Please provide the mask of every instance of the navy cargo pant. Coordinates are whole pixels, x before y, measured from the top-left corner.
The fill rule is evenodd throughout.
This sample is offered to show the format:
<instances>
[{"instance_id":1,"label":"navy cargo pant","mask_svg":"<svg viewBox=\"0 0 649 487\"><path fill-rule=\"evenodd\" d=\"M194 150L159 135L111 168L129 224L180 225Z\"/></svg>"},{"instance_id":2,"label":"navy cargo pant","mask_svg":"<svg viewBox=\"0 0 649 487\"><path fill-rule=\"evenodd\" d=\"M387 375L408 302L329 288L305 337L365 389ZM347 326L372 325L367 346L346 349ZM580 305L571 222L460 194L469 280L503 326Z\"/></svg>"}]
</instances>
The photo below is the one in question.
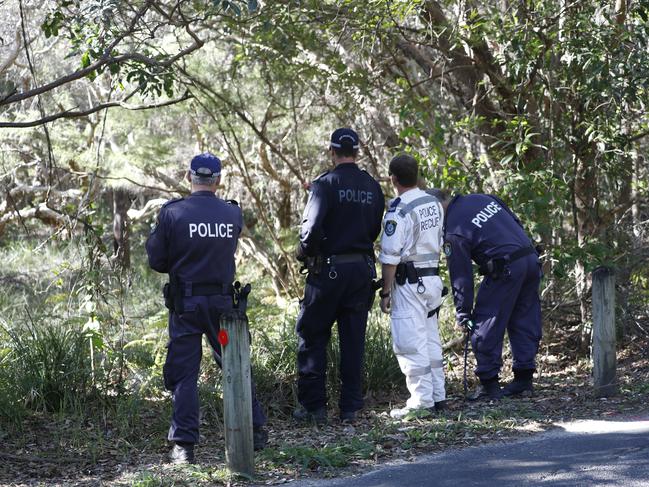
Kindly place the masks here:
<instances>
[{"instance_id":1,"label":"navy cargo pant","mask_svg":"<svg viewBox=\"0 0 649 487\"><path fill-rule=\"evenodd\" d=\"M375 275L374 264L369 261L335 265L335 279L331 267L325 264L318 275L310 272L306 280L305 292L297 322L298 348L297 364L298 368L298 400L303 407L310 411L326 406L326 353L333 323L337 322L338 328L340 355L340 374L341 388L339 406L341 411L350 412L357 411L363 407L362 387L362 372L365 343L365 335L368 313L373 295L371 283Z\"/></svg>"},{"instance_id":2,"label":"navy cargo pant","mask_svg":"<svg viewBox=\"0 0 649 487\"><path fill-rule=\"evenodd\" d=\"M205 333L214 352L215 358L220 367L220 347L217 338L221 313L231 308L231 298L219 295L210 296L192 296L184 299L184 312L180 316L175 312L170 312L169 323L169 341L167 355L163 370L165 387L172 392L173 404L173 412L168 439L175 442L197 443L199 439L199 401L197 384L202 353L202 337ZM266 418L256 398L253 382L252 389L253 426L261 426L266 423Z\"/></svg>"},{"instance_id":3,"label":"navy cargo pant","mask_svg":"<svg viewBox=\"0 0 649 487\"><path fill-rule=\"evenodd\" d=\"M514 369L534 369L536 355L542 334L541 327L541 311L539 293L539 287L542 274L537 255L530 255L508 264L503 276L497 279L486 276L479 287L474 308L473 316L477 329L471 339L477 363L475 373L482 381L494 378L499 374L502 364L502 349L505 330L507 330L512 350Z\"/></svg>"}]
</instances>

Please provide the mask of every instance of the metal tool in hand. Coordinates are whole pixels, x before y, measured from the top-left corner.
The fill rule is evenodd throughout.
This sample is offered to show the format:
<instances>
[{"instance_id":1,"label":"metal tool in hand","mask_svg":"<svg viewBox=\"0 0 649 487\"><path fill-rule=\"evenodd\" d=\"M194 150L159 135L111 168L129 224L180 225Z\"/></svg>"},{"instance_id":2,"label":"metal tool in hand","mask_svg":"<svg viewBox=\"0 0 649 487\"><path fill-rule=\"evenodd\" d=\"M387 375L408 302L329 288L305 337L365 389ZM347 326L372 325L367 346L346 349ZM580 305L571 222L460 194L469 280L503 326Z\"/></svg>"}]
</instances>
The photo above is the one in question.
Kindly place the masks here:
<instances>
[{"instance_id":1,"label":"metal tool in hand","mask_svg":"<svg viewBox=\"0 0 649 487\"><path fill-rule=\"evenodd\" d=\"M463 382L464 396L466 400L468 392L467 368L468 362L468 350L471 336L475 330L475 323L471 320L467 320L462 323L465 328L464 358L463 377Z\"/></svg>"}]
</instances>

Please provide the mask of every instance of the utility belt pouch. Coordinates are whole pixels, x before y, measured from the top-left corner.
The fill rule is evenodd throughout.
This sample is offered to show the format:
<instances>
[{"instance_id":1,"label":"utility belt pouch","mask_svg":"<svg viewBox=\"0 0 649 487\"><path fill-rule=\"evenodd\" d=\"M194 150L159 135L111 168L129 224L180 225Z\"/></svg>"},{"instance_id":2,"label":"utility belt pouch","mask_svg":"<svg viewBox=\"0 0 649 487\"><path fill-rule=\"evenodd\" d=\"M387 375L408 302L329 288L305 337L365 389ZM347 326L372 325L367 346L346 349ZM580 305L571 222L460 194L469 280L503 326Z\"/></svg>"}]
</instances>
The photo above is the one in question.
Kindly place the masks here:
<instances>
[{"instance_id":1,"label":"utility belt pouch","mask_svg":"<svg viewBox=\"0 0 649 487\"><path fill-rule=\"evenodd\" d=\"M495 280L499 279L503 275L507 262L505 258L499 257L501 258L495 258L488 260L484 265L480 267L480 274L488 276Z\"/></svg>"},{"instance_id":2,"label":"utility belt pouch","mask_svg":"<svg viewBox=\"0 0 649 487\"><path fill-rule=\"evenodd\" d=\"M307 257L306 261L306 265L308 272L317 275L321 273L323 260L321 255L313 257Z\"/></svg>"},{"instance_id":3,"label":"utility belt pouch","mask_svg":"<svg viewBox=\"0 0 649 487\"><path fill-rule=\"evenodd\" d=\"M179 280L175 277L170 277L169 288L170 300L173 307L168 309L176 312L178 314L184 314L184 303L183 299L184 295L184 289L181 288Z\"/></svg>"},{"instance_id":4,"label":"utility belt pouch","mask_svg":"<svg viewBox=\"0 0 649 487\"><path fill-rule=\"evenodd\" d=\"M417 283L419 282L419 278L416 267L414 266L414 262L410 261L405 263L405 270L408 283L412 284Z\"/></svg>"},{"instance_id":5,"label":"utility belt pouch","mask_svg":"<svg viewBox=\"0 0 649 487\"><path fill-rule=\"evenodd\" d=\"M163 287L163 291L164 301L165 307L171 311L174 311L174 300L171 283L165 283Z\"/></svg>"},{"instance_id":6,"label":"utility belt pouch","mask_svg":"<svg viewBox=\"0 0 649 487\"><path fill-rule=\"evenodd\" d=\"M396 269L395 278L395 282L399 285L403 285L405 284L407 279L406 270L406 265L405 263L401 263L397 265Z\"/></svg>"}]
</instances>

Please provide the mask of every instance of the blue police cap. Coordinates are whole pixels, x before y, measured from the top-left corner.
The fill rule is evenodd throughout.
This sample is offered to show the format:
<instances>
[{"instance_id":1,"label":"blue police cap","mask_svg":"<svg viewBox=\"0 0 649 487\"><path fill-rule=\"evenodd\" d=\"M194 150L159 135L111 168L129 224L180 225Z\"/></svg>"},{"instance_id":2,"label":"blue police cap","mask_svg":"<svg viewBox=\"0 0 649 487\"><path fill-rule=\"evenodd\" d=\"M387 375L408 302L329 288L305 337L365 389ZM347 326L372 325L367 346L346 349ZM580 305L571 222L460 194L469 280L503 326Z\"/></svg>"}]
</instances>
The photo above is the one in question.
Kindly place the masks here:
<instances>
[{"instance_id":1,"label":"blue police cap","mask_svg":"<svg viewBox=\"0 0 649 487\"><path fill-rule=\"evenodd\" d=\"M195 156L191 161L190 168L190 172L194 175L205 177L220 176L221 168L221 162L219 158L208 152Z\"/></svg>"},{"instance_id":2,"label":"blue police cap","mask_svg":"<svg viewBox=\"0 0 649 487\"><path fill-rule=\"evenodd\" d=\"M359 139L357 133L353 130L349 128L339 128L333 132L331 136L330 147L337 148L342 148L353 149L355 150L359 148Z\"/></svg>"}]
</instances>

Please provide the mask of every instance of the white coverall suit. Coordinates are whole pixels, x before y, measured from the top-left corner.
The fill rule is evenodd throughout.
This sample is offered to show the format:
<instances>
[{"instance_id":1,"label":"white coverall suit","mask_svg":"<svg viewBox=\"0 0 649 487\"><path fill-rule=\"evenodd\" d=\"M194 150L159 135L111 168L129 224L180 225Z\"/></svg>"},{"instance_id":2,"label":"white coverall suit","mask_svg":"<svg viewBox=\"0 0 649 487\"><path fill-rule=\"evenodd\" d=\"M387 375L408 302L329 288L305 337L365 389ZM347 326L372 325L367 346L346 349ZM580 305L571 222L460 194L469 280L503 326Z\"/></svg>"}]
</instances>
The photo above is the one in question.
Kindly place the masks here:
<instances>
[{"instance_id":1,"label":"white coverall suit","mask_svg":"<svg viewBox=\"0 0 649 487\"><path fill-rule=\"evenodd\" d=\"M433 407L436 402L445 400L445 383L441 344L436 313L429 317L428 313L440 307L443 284L438 275L421 277L421 283L398 285L395 280L391 292L391 327L394 351L401 369L405 376L410 397L405 405L407 410ZM412 261L417 268L437 268L439 264L440 249L442 244L443 208L437 199L423 191L416 188L407 191L392 202L384 217L379 260L383 264L396 265L403 262Z\"/></svg>"}]
</instances>

